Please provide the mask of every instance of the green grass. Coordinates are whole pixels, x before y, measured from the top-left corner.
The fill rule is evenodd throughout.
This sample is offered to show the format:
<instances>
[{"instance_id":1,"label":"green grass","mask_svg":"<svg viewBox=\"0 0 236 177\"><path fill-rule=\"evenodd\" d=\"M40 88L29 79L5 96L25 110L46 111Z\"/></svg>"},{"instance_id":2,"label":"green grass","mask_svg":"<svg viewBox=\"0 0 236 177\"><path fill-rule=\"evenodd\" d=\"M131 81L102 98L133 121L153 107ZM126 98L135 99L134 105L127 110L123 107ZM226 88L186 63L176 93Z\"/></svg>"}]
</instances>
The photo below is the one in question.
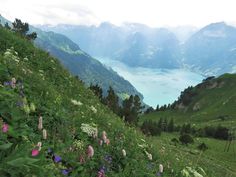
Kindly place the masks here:
<instances>
[{"instance_id":1,"label":"green grass","mask_svg":"<svg viewBox=\"0 0 236 177\"><path fill-rule=\"evenodd\" d=\"M149 137L149 140L155 148L156 148L164 166L168 168L168 163L170 169L174 169L178 171L182 169L186 166L194 167L198 166L202 167L207 174L208 177L222 177L220 176L228 177L232 177L236 176L236 142L234 142L234 148L232 144L228 152L224 152L226 141L207 138L194 138L194 144L186 146L178 143L176 147L171 141L172 138L178 138L179 134L162 133L161 137ZM202 153L197 148L198 145L203 142L207 145L209 149Z\"/></svg>"}]
</instances>

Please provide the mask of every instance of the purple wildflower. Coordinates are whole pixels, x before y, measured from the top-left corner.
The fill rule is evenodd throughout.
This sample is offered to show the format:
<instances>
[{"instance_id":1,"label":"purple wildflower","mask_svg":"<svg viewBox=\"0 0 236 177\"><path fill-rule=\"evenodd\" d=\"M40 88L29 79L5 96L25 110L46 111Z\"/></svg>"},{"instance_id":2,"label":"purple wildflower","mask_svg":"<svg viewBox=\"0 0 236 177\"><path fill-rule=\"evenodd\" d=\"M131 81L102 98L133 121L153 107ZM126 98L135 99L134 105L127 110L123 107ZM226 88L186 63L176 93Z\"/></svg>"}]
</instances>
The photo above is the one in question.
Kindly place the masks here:
<instances>
[{"instance_id":1,"label":"purple wildflower","mask_svg":"<svg viewBox=\"0 0 236 177\"><path fill-rule=\"evenodd\" d=\"M109 164L112 163L112 156L111 155L107 155L104 157L105 161L107 161Z\"/></svg>"},{"instance_id":2,"label":"purple wildflower","mask_svg":"<svg viewBox=\"0 0 236 177\"><path fill-rule=\"evenodd\" d=\"M69 174L69 170L68 169L64 169L61 171L63 175L67 176Z\"/></svg>"},{"instance_id":3,"label":"purple wildflower","mask_svg":"<svg viewBox=\"0 0 236 177\"><path fill-rule=\"evenodd\" d=\"M11 85L11 82L4 82L4 86L7 86Z\"/></svg>"},{"instance_id":4,"label":"purple wildflower","mask_svg":"<svg viewBox=\"0 0 236 177\"><path fill-rule=\"evenodd\" d=\"M161 173L159 172L155 175L160 176L161 176Z\"/></svg>"},{"instance_id":5,"label":"purple wildflower","mask_svg":"<svg viewBox=\"0 0 236 177\"><path fill-rule=\"evenodd\" d=\"M56 155L54 157L54 162L59 163L62 159L60 156Z\"/></svg>"}]
</instances>

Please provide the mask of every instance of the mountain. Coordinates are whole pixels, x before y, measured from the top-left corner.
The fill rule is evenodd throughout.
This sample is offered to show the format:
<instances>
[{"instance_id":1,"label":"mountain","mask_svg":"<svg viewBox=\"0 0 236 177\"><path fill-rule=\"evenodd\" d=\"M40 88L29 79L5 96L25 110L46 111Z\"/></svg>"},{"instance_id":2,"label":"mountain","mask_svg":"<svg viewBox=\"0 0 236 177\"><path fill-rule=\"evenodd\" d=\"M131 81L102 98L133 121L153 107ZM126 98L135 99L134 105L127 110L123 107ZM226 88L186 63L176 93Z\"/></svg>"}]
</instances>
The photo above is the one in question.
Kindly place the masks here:
<instances>
[{"instance_id":1,"label":"mountain","mask_svg":"<svg viewBox=\"0 0 236 177\"><path fill-rule=\"evenodd\" d=\"M94 56L101 57L109 58L121 61L130 66L135 67L140 66L140 67L163 68L176 68L180 66L179 61L181 57L180 53L179 42L173 33L166 29L162 28L158 29L149 27L141 24L133 23L127 23L120 26L116 26L106 22L97 27L93 26L77 26L69 25L47 26L40 26L38 27L44 30L57 32L65 35L75 42L80 45L82 49Z\"/></svg>"},{"instance_id":2,"label":"mountain","mask_svg":"<svg viewBox=\"0 0 236 177\"><path fill-rule=\"evenodd\" d=\"M181 26L173 28L151 28L142 24L132 23L127 23L120 26L116 26L109 23L103 23L99 26L79 26L68 25L46 26L39 26L43 29L60 33L65 35L74 41L80 44L81 48L94 56L109 58L121 61L126 64L133 67L165 68L169 69L187 67L187 68L208 76L211 75L220 75L227 72L231 73L236 71L235 49L236 41L235 33L236 29L232 26L228 25L223 22L209 24L203 28L198 30L194 27L188 26Z\"/></svg>"},{"instance_id":3,"label":"mountain","mask_svg":"<svg viewBox=\"0 0 236 177\"><path fill-rule=\"evenodd\" d=\"M236 28L230 26L223 22L218 23L214 23L207 26L203 28L187 40L185 44L185 48L184 63L188 65L193 69L197 70L204 73L206 75L218 75L222 74L226 72L236 72L236 58Z\"/></svg>"},{"instance_id":4,"label":"mountain","mask_svg":"<svg viewBox=\"0 0 236 177\"><path fill-rule=\"evenodd\" d=\"M170 27L166 28L169 30L173 33L174 33L177 38L182 44L186 42L192 35L198 31L198 28L193 26L178 26L176 27Z\"/></svg>"},{"instance_id":5,"label":"mountain","mask_svg":"<svg viewBox=\"0 0 236 177\"><path fill-rule=\"evenodd\" d=\"M150 161L147 155L152 154L153 168L158 169L157 154L150 145L146 142L146 138L137 130L128 126L117 116L112 113L107 107L100 103L99 99L76 78L61 66L59 61L42 50L35 47L32 43L13 32L0 27L0 125L1 129L0 134L0 176L96 176L99 174L110 176L155 176L156 171L151 171L146 167Z\"/></svg>"},{"instance_id":6,"label":"mountain","mask_svg":"<svg viewBox=\"0 0 236 177\"><path fill-rule=\"evenodd\" d=\"M72 74L78 76L88 86L91 84L98 84L103 89L105 95L110 85L121 98L125 98L128 95L138 95L141 99L143 98L142 94L137 91L131 84L117 73L110 68L108 68L92 57L88 54L81 50L79 46L70 40L70 39L63 35L52 32L46 32L32 26L31 27L30 31L36 31L38 36L36 40L35 39L35 44L41 48L47 51L52 55L59 59L62 64L68 69L70 70ZM1 16L2 22L10 22L2 17Z\"/></svg>"}]
</instances>

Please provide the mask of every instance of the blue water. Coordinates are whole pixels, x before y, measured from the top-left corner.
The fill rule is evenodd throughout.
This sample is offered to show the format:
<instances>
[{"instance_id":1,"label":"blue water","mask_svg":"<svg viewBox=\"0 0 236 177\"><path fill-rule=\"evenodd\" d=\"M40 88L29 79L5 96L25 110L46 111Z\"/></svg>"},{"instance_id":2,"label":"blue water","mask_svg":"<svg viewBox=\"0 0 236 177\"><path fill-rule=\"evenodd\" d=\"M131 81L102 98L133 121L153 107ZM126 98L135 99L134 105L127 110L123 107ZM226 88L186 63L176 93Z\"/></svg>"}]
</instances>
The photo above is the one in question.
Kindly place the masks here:
<instances>
[{"instance_id":1,"label":"blue water","mask_svg":"<svg viewBox=\"0 0 236 177\"><path fill-rule=\"evenodd\" d=\"M120 75L131 83L139 92L143 94L145 103L155 108L156 108L157 104L162 105L171 103L175 101L180 95L181 91L182 91L189 86L194 86L201 82L205 78L201 75L187 70L181 69L154 69L138 67L135 68L126 66L126 65L118 61L108 59L100 58L98 56L98 60L108 67L112 68L115 71Z\"/></svg>"}]
</instances>

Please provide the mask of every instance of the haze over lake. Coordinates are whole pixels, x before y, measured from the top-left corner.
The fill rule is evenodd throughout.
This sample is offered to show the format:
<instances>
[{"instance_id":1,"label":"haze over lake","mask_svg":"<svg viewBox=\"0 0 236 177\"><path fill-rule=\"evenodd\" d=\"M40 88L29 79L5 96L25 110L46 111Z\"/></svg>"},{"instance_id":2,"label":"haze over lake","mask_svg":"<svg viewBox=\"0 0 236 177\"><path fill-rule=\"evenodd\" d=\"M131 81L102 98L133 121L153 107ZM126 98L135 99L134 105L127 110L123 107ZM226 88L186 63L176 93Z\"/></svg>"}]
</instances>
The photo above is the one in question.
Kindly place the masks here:
<instances>
[{"instance_id":1,"label":"haze over lake","mask_svg":"<svg viewBox=\"0 0 236 177\"><path fill-rule=\"evenodd\" d=\"M156 108L157 104L162 105L171 103L175 101L179 96L182 91L189 86L194 86L201 82L205 78L201 75L187 70L181 69L170 69L172 70L164 69L154 69L139 67L133 68L135 67L130 67L118 61L105 58L96 57L98 60L108 67L112 68L116 72L127 80L133 85L134 85L137 90L143 94L145 103L155 108Z\"/></svg>"}]
</instances>

